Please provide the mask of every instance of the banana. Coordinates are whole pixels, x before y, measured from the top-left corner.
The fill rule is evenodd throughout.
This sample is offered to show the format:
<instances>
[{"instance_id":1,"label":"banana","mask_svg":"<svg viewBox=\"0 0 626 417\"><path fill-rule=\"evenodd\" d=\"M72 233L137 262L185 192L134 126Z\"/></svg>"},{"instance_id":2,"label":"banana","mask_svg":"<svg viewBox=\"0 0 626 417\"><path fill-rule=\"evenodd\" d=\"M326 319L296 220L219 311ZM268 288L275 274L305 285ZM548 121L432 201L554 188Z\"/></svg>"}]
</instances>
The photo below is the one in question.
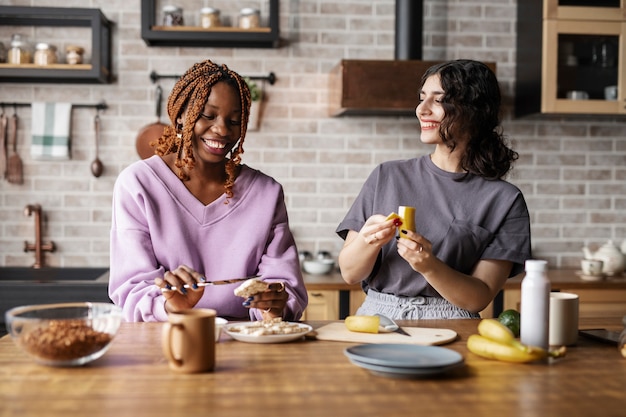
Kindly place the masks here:
<instances>
[{"instance_id":1,"label":"banana","mask_svg":"<svg viewBox=\"0 0 626 417\"><path fill-rule=\"evenodd\" d=\"M352 315L345 318L344 322L348 330L355 332L370 333L378 333L380 324L380 317L378 316Z\"/></svg>"},{"instance_id":2,"label":"banana","mask_svg":"<svg viewBox=\"0 0 626 417\"><path fill-rule=\"evenodd\" d=\"M515 340L515 337L512 331L506 326L501 323L495 319L482 319L478 326L478 330L479 334L489 339L505 344L509 344Z\"/></svg>"},{"instance_id":3,"label":"banana","mask_svg":"<svg viewBox=\"0 0 626 417\"><path fill-rule=\"evenodd\" d=\"M546 358L549 354L546 350L514 343L509 344L498 342L481 335L474 334L468 337L467 346L469 351L479 356L489 359L494 359L509 362L520 363L524 363L536 361Z\"/></svg>"},{"instance_id":4,"label":"banana","mask_svg":"<svg viewBox=\"0 0 626 417\"><path fill-rule=\"evenodd\" d=\"M538 347L523 344L515 338L513 332L506 326L495 319L482 319L478 325L478 334L471 335L468 339L467 346L470 351L476 355L490 359L495 359L510 362L524 363L536 361L544 359L548 357L558 358L566 355L566 347L564 346L554 350L548 350Z\"/></svg>"}]
</instances>

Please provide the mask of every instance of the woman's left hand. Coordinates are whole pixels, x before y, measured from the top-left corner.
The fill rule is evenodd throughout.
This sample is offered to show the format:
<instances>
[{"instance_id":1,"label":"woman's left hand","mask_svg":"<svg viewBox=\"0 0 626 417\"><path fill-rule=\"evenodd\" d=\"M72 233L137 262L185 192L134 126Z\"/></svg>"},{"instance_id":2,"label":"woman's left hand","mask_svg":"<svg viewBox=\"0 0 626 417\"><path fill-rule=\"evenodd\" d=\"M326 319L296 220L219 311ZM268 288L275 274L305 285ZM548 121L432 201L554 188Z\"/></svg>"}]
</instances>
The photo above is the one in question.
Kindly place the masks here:
<instances>
[{"instance_id":1,"label":"woman's left hand","mask_svg":"<svg viewBox=\"0 0 626 417\"><path fill-rule=\"evenodd\" d=\"M411 231L403 230L401 235L397 242L397 249L400 256L407 261L412 268L417 272L424 273L428 267L429 261L436 259L432 254L432 243L425 238L423 236Z\"/></svg>"},{"instance_id":2,"label":"woman's left hand","mask_svg":"<svg viewBox=\"0 0 626 417\"><path fill-rule=\"evenodd\" d=\"M284 308L285 308L288 298L288 294L285 290L285 284L282 282L275 282L268 285L268 289L251 297L244 302L244 305L251 308L256 308L262 310L264 319L269 319L277 317L282 317Z\"/></svg>"}]
</instances>

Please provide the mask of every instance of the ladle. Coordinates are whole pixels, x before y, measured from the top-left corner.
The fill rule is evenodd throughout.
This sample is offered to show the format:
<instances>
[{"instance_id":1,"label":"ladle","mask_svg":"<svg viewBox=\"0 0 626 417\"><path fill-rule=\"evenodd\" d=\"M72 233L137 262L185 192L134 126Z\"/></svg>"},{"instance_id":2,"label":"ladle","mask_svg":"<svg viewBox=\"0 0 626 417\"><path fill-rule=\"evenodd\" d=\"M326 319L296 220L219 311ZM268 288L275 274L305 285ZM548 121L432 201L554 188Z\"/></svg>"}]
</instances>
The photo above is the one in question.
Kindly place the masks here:
<instances>
[{"instance_id":1,"label":"ladle","mask_svg":"<svg viewBox=\"0 0 626 417\"><path fill-rule=\"evenodd\" d=\"M91 172L96 178L102 175L104 169L103 164L100 160L98 156L99 152L99 147L100 125L100 119L99 114L96 114L94 121L95 135L95 158L91 164Z\"/></svg>"}]
</instances>

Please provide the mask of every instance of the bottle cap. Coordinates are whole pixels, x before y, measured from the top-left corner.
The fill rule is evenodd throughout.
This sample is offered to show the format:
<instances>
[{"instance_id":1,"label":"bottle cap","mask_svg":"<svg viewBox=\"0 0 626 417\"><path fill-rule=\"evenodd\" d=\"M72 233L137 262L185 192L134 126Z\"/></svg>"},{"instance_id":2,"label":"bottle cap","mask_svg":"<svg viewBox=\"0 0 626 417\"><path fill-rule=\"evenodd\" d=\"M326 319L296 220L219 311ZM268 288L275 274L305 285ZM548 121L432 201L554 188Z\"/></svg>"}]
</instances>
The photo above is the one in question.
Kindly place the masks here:
<instances>
[{"instance_id":1,"label":"bottle cap","mask_svg":"<svg viewBox=\"0 0 626 417\"><path fill-rule=\"evenodd\" d=\"M545 271L547 268L547 261L543 260L526 260L525 263L525 270L528 271Z\"/></svg>"}]
</instances>

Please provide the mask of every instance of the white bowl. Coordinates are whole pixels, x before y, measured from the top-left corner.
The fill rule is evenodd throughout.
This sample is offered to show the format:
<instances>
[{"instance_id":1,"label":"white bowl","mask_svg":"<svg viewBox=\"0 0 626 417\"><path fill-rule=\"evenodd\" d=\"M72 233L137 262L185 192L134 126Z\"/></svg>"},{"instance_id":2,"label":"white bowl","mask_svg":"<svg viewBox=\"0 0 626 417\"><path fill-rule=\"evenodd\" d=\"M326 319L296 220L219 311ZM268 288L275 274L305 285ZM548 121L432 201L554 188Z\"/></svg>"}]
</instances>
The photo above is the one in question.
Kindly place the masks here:
<instances>
[{"instance_id":1,"label":"white bowl","mask_svg":"<svg viewBox=\"0 0 626 417\"><path fill-rule=\"evenodd\" d=\"M223 327L229 322L225 319L220 317L216 317L215 320L215 342L219 341Z\"/></svg>"},{"instance_id":2,"label":"white bowl","mask_svg":"<svg viewBox=\"0 0 626 417\"><path fill-rule=\"evenodd\" d=\"M79 366L90 362L102 356L108 349L119 328L122 318L122 311L120 307L110 303L75 302L71 303L46 304L15 307L5 313L7 329L16 345L40 364L52 366Z\"/></svg>"},{"instance_id":3,"label":"white bowl","mask_svg":"<svg viewBox=\"0 0 626 417\"><path fill-rule=\"evenodd\" d=\"M315 260L307 260L303 262L303 267L304 271L310 274L317 275L323 274L327 274L331 272L333 268L335 263L333 259L317 259Z\"/></svg>"}]
</instances>

